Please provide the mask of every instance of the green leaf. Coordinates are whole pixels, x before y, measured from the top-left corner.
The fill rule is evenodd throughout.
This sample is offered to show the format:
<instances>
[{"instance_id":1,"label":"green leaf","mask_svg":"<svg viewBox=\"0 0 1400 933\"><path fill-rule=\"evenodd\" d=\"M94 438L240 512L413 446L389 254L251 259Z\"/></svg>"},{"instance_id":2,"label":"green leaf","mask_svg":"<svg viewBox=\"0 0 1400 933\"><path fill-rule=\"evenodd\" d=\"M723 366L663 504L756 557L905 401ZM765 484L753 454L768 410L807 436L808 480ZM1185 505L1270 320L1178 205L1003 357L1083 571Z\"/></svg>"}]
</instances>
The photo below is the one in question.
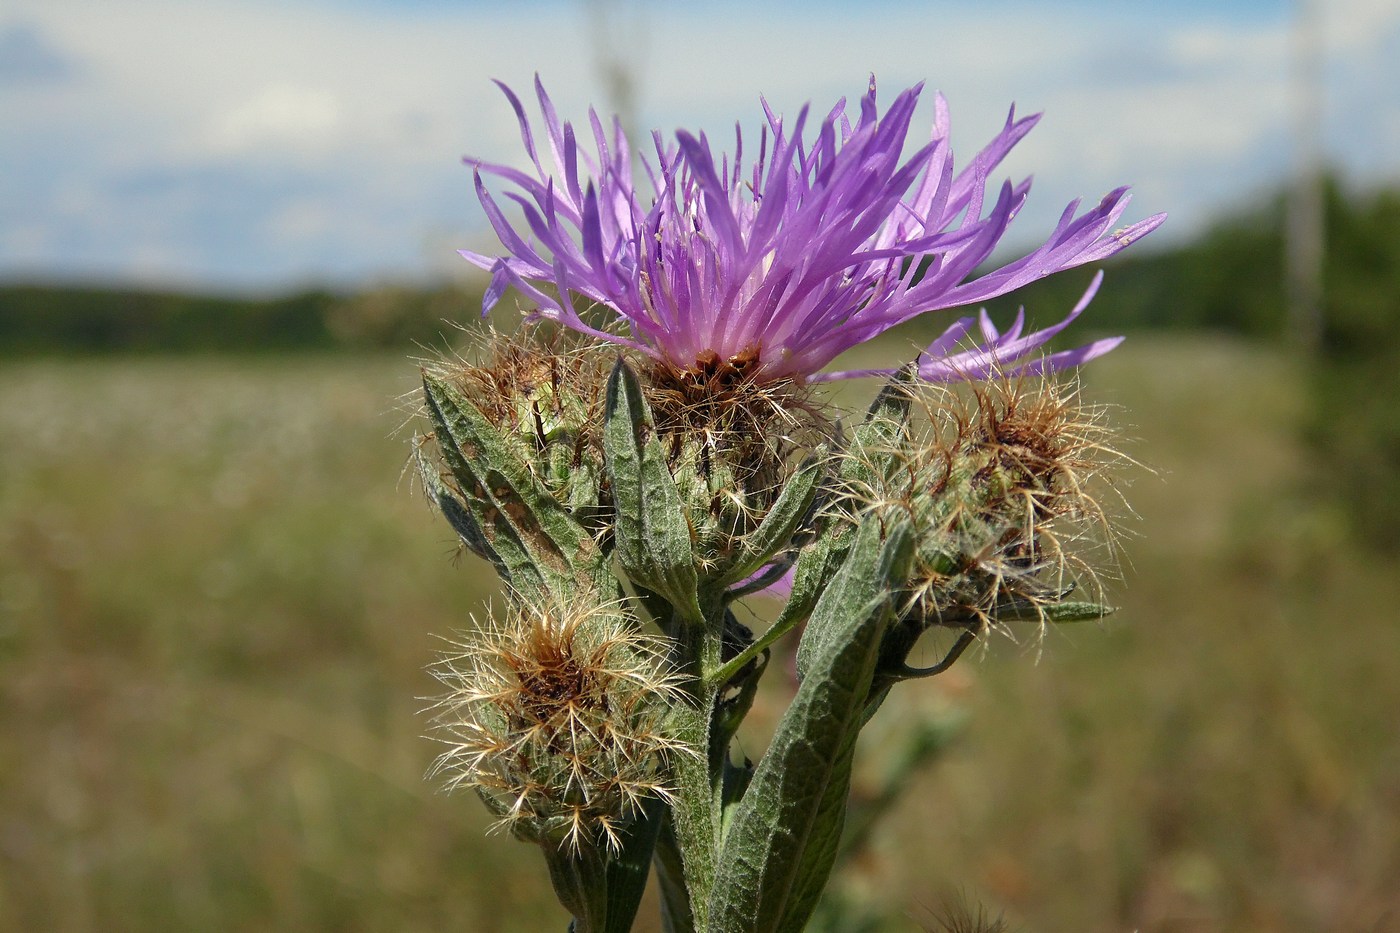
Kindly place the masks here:
<instances>
[{"instance_id":1,"label":"green leaf","mask_svg":"<svg viewBox=\"0 0 1400 933\"><path fill-rule=\"evenodd\" d=\"M574 920L568 929L573 933L604 933L611 930L608 924L608 902L606 858L603 853L591 846L584 846L577 850L564 846L543 845L542 848L555 894L562 906L572 914Z\"/></svg>"},{"instance_id":2,"label":"green leaf","mask_svg":"<svg viewBox=\"0 0 1400 933\"><path fill-rule=\"evenodd\" d=\"M1017 621L1041 621L1051 623L1067 623L1096 620L1104 618L1116 611L1114 607L1087 601L1044 603L1033 603L1026 601L1000 603L996 608L994 615L998 622Z\"/></svg>"},{"instance_id":3,"label":"green leaf","mask_svg":"<svg viewBox=\"0 0 1400 933\"><path fill-rule=\"evenodd\" d=\"M884 385L869 409L863 422L853 433L848 449L851 455L843 458L839 478L848 483L853 481L866 485L877 485L895 461L895 453L906 436L909 414L913 399L911 385L917 378L915 368L912 364L903 368Z\"/></svg>"},{"instance_id":4,"label":"green leaf","mask_svg":"<svg viewBox=\"0 0 1400 933\"><path fill-rule=\"evenodd\" d=\"M864 516L840 568L824 588L799 646L797 664L799 679L809 677L809 668L835 645L849 638L848 630L863 613L863 608L873 600L886 601L893 590L905 582L913 552L914 536L908 522L900 521L890 531L882 544L880 531L886 517L876 511Z\"/></svg>"},{"instance_id":5,"label":"green leaf","mask_svg":"<svg viewBox=\"0 0 1400 933\"><path fill-rule=\"evenodd\" d=\"M726 587L746 578L757 571L790 543L793 535L809 512L816 497L828 457L827 450L823 447L815 451L789 480L756 529L742 540L740 553L729 568L715 581L716 585Z\"/></svg>"},{"instance_id":6,"label":"green leaf","mask_svg":"<svg viewBox=\"0 0 1400 933\"><path fill-rule=\"evenodd\" d=\"M625 830L621 852L608 861L606 869L607 899L606 925L602 933L630 933L646 886L652 858L661 827L666 815L666 803L658 797L647 801L642 811Z\"/></svg>"},{"instance_id":7,"label":"green leaf","mask_svg":"<svg viewBox=\"0 0 1400 933\"><path fill-rule=\"evenodd\" d=\"M775 625L788 621L800 621L809 615L834 574L839 568L849 550L853 536L853 529L843 522L830 522L819 537L801 550L793 570L793 588L789 599Z\"/></svg>"},{"instance_id":8,"label":"green leaf","mask_svg":"<svg viewBox=\"0 0 1400 933\"><path fill-rule=\"evenodd\" d=\"M603 442L605 461L611 482L616 512L615 534L617 558L632 581L660 594L690 621L701 621L694 550L684 509L660 442L655 438L652 417L635 375L621 358L610 376L607 388Z\"/></svg>"},{"instance_id":9,"label":"green leaf","mask_svg":"<svg viewBox=\"0 0 1400 933\"><path fill-rule=\"evenodd\" d=\"M852 757L884 630L890 618L888 595L892 581L906 573L913 539L906 523L893 528L882 548L879 544L879 516L866 517L841 571L816 606L807 634L814 637L807 673L747 791L735 809L732 824L724 840L710 903L711 931L731 933L798 933L817 904L838 851L849 787Z\"/></svg>"},{"instance_id":10,"label":"green leaf","mask_svg":"<svg viewBox=\"0 0 1400 933\"><path fill-rule=\"evenodd\" d=\"M420 478L429 499L436 505L466 547L479 556L500 565L501 559L490 546L469 510L443 483L438 475L437 466L424 456L421 450L415 450L414 455Z\"/></svg>"}]
</instances>

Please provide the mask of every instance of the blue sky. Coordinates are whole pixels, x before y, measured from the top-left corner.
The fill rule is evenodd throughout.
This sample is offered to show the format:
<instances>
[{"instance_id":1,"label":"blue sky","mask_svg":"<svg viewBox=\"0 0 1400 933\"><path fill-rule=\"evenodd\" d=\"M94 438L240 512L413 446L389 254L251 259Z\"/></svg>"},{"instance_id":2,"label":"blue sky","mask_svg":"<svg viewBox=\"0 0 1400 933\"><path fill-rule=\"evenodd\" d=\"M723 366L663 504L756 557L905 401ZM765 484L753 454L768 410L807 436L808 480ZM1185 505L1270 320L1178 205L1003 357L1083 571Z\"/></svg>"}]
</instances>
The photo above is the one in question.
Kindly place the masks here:
<instances>
[{"instance_id":1,"label":"blue sky","mask_svg":"<svg viewBox=\"0 0 1400 933\"><path fill-rule=\"evenodd\" d=\"M955 152L967 157L991 136L1012 104L1047 116L1004 167L1009 176L1036 175L1031 201L1012 233L1027 243L1046 229L1071 197L1094 199L1121 183L1135 185L1129 221L1163 209L1173 215L1158 240L1183 238L1279 183L1292 163L1288 54L1294 2L1069 2L899 3L774 2L712 4L591 0L516 3L362 0L8 0L0 21L0 280L80 278L208 288L275 289L316 282L344 285L466 273L454 248L490 246L461 155L521 161L514 118L489 78L526 90L538 70L566 118L583 120L590 102L607 111L617 103L602 77L609 63L622 64L636 91L636 122L646 128L698 127L729 138L734 120L756 126L759 93L786 112L810 100L823 113L839 96L858 96L873 70L887 96L921 79L950 99ZM1325 117L1320 127L1329 158L1359 185L1400 180L1400 5L1394 0L1332 0L1324 5Z\"/></svg>"}]
</instances>

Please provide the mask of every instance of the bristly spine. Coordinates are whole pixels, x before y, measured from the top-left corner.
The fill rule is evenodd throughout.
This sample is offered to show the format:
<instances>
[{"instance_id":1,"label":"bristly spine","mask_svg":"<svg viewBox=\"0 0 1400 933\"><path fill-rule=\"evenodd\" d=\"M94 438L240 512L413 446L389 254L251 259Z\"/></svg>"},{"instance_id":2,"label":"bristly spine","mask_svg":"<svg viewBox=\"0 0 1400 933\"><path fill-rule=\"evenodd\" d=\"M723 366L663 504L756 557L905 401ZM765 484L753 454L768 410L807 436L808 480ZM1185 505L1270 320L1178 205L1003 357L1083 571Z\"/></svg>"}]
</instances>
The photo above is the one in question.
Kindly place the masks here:
<instances>
[{"instance_id":1,"label":"bristly spine","mask_svg":"<svg viewBox=\"0 0 1400 933\"><path fill-rule=\"evenodd\" d=\"M503 619L489 621L458 641L430 671L449 691L433 705L436 737L448 746L430 769L449 789L474 788L498 818L497 825L528 841L576 851L588 846L618 850L622 831L648 798L671 799L667 776L670 760L695 753L668 733L665 715L681 696L666 640L640 632L615 606L576 609L520 607Z\"/></svg>"}]
</instances>

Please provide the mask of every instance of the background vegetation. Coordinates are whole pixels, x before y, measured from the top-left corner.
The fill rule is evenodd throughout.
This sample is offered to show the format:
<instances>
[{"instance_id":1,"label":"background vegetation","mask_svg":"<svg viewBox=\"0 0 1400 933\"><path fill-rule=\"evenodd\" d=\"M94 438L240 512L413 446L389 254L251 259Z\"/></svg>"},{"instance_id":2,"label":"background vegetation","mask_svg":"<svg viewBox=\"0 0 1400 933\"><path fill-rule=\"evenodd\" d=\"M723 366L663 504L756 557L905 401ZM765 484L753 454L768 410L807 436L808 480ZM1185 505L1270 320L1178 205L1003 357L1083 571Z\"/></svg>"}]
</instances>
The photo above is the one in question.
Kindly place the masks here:
<instances>
[{"instance_id":1,"label":"background vegetation","mask_svg":"<svg viewBox=\"0 0 1400 933\"><path fill-rule=\"evenodd\" d=\"M422 669L446 636L482 611L492 575L473 558L456 558L448 532L403 479L414 342L436 345L477 307L466 287L244 300L11 286L0 291L0 786L0 930L536 930L561 928L534 852L509 840L483 838L486 811L470 798L444 798L421 775L435 753L419 711L435 686ZM923 715L962 723L956 742L918 774L843 876L840 900L888 930L937 929L940 906L959 891L1030 931L1340 931L1400 929L1400 632L1394 607L1400 599L1400 384L1400 195L1346 196L1334 187L1330 201L1326 339L1320 357L1305 360L1283 340L1278 208L1262 207L1178 250L1118 262L1085 322L1134 338L1085 372L1085 394L1116 406L1133 454L1157 470L1135 474L1119 614L1104 625L1059 629L1042 643L1000 641L886 709L863 793L872 793L890 751ZM1044 282L1021 300L1049 319L1076 299L1088 275ZM866 352L888 359L928 333L905 332ZM850 386L844 400L857 405L872 386Z\"/></svg>"}]
</instances>

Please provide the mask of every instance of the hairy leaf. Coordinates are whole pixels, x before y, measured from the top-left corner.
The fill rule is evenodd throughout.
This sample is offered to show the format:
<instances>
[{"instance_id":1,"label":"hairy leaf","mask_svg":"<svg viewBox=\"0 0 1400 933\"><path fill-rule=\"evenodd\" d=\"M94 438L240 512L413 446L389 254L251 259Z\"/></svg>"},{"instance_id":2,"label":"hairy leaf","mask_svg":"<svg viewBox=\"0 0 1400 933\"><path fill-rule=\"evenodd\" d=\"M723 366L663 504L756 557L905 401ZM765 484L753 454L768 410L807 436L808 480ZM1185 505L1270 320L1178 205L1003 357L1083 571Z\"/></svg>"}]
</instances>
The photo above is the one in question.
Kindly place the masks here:
<instances>
[{"instance_id":1,"label":"hairy leaf","mask_svg":"<svg viewBox=\"0 0 1400 933\"><path fill-rule=\"evenodd\" d=\"M509 442L474 405L441 379L425 373L424 392L444 461L461 486L462 500L509 584L522 592L541 590L536 595L567 593L602 561L601 552L591 537L537 479L517 446Z\"/></svg>"},{"instance_id":2,"label":"hairy leaf","mask_svg":"<svg viewBox=\"0 0 1400 933\"><path fill-rule=\"evenodd\" d=\"M838 852L850 779L851 761L884 631L889 619L888 595L891 582L906 573L913 538L906 524L895 527L881 547L878 515L866 517L844 564L814 610L807 637L814 639L805 677L747 791L737 806L723 845L711 898L711 929L728 933L794 933L801 930L815 907Z\"/></svg>"}]
</instances>

